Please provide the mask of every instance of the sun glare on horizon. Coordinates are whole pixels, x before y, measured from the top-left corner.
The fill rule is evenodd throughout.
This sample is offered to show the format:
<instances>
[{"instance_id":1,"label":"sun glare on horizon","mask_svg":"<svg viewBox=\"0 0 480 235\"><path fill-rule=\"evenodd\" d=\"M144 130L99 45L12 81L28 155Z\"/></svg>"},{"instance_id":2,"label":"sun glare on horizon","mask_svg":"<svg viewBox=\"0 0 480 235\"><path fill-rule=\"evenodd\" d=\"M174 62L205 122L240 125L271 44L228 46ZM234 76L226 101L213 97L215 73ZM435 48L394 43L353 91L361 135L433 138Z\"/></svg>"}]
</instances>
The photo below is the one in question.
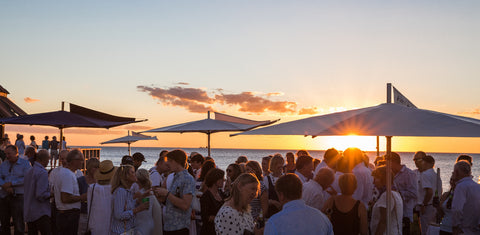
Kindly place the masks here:
<instances>
[{"instance_id":1,"label":"sun glare on horizon","mask_svg":"<svg viewBox=\"0 0 480 235\"><path fill-rule=\"evenodd\" d=\"M352 134L351 135L345 136L333 136L325 137L325 142L321 145L325 145L330 146L327 148L334 148L338 150L344 150L350 147L356 147L362 150L363 151L375 151L376 149L376 137L372 136L359 136Z\"/></svg>"}]
</instances>

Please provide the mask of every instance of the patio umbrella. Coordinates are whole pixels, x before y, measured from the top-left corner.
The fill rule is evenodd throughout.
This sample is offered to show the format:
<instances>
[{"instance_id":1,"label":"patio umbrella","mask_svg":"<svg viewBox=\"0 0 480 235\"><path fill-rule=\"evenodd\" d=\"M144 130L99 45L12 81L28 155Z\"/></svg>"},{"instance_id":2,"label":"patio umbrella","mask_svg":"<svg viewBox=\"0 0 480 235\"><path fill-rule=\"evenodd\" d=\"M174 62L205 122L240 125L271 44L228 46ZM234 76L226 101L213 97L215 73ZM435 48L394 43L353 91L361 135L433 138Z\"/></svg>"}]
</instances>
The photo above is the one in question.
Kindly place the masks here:
<instances>
[{"instance_id":1,"label":"patio umbrella","mask_svg":"<svg viewBox=\"0 0 480 235\"><path fill-rule=\"evenodd\" d=\"M63 129L66 128L76 127L95 128L109 128L133 123L146 121L147 120L137 120L134 118L115 116L83 107L74 104L70 104L70 111L64 111L64 102L62 102L62 110L58 111L34 114L0 119L1 124L33 125L50 126L60 128L60 142L63 138Z\"/></svg>"},{"instance_id":2,"label":"patio umbrella","mask_svg":"<svg viewBox=\"0 0 480 235\"><path fill-rule=\"evenodd\" d=\"M236 135L286 135L325 136L348 135L353 134L363 136L386 136L386 153L391 154L391 140L392 136L421 136L444 137L480 137L480 120L466 117L400 105L391 103L390 87L387 85L387 103L376 106L318 116L284 123L254 130L241 133ZM387 211L390 211L391 184L387 180ZM390 161L387 161L387 169L391 169ZM387 228L391 227L387 218ZM387 170L387 179L391 171Z\"/></svg>"},{"instance_id":3,"label":"patio umbrella","mask_svg":"<svg viewBox=\"0 0 480 235\"><path fill-rule=\"evenodd\" d=\"M22 115L26 115L28 114L24 111L14 103L6 96L10 94L6 89L1 86L0 87L0 118L11 117ZM4 138L4 133L5 127L4 129L4 124L0 124L0 138Z\"/></svg>"},{"instance_id":4,"label":"patio umbrella","mask_svg":"<svg viewBox=\"0 0 480 235\"><path fill-rule=\"evenodd\" d=\"M257 127L271 124L279 120L269 121L258 121L246 119L224 114L219 113L215 112L215 119L210 119L210 110L207 115L207 119L204 119L185 123L168 126L150 130L144 131L142 132L166 132L175 133L196 132L203 133L207 134L208 138L207 145L208 152L208 156L212 155L211 154L210 135L214 133L221 132L246 131Z\"/></svg>"},{"instance_id":5,"label":"patio umbrella","mask_svg":"<svg viewBox=\"0 0 480 235\"><path fill-rule=\"evenodd\" d=\"M102 144L106 144L123 143L127 143L128 145L128 152L130 156L131 154L131 146L130 148L131 143L133 143L140 140L158 140L156 136L149 136L145 135L135 132L132 131L132 133L130 136L130 131L128 131L128 135L123 137L118 138L100 143Z\"/></svg>"}]
</instances>

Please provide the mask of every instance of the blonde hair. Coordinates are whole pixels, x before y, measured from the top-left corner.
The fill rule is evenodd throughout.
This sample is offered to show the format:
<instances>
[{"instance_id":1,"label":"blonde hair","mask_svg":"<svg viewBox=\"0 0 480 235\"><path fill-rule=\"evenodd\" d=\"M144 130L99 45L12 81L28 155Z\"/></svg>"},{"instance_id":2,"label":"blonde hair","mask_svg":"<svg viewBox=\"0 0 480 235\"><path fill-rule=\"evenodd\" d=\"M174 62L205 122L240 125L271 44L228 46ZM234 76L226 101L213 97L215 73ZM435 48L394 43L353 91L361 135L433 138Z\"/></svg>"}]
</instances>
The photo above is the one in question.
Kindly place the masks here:
<instances>
[{"instance_id":1,"label":"blonde hair","mask_svg":"<svg viewBox=\"0 0 480 235\"><path fill-rule=\"evenodd\" d=\"M274 169L273 168L276 164L281 163L283 165L285 162L284 158L279 154L275 154L272 158L270 162L270 169Z\"/></svg>"},{"instance_id":2,"label":"blonde hair","mask_svg":"<svg viewBox=\"0 0 480 235\"><path fill-rule=\"evenodd\" d=\"M229 197L225 200L232 200L234 207L239 208L241 208L242 212L246 212L250 210L250 206L249 204L245 205L240 205L240 199L241 201L240 195L240 191L239 187L248 184L252 183L256 183L258 187L259 183L260 184L256 176L252 173L242 173L233 183L231 193Z\"/></svg>"},{"instance_id":3,"label":"blonde hair","mask_svg":"<svg viewBox=\"0 0 480 235\"><path fill-rule=\"evenodd\" d=\"M138 183L141 188L150 189L152 184L149 177L149 172L145 169L138 169L136 173L137 181Z\"/></svg>"},{"instance_id":4,"label":"blonde hair","mask_svg":"<svg viewBox=\"0 0 480 235\"><path fill-rule=\"evenodd\" d=\"M127 177L130 170L135 168L131 165L121 165L116 171L111 181L111 193L113 193L118 187L122 187L126 189L128 189Z\"/></svg>"}]
</instances>

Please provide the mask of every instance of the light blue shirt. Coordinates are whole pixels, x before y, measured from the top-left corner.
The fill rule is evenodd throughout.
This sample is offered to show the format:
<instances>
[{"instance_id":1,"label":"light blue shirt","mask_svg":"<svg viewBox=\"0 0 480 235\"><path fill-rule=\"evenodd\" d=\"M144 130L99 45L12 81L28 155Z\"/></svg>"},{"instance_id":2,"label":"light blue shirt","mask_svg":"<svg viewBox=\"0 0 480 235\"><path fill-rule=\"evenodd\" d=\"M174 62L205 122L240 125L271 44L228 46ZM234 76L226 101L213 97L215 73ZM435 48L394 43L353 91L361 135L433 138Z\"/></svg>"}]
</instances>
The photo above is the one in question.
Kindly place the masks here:
<instances>
[{"instance_id":1,"label":"light blue shirt","mask_svg":"<svg viewBox=\"0 0 480 235\"><path fill-rule=\"evenodd\" d=\"M452 211L452 223L453 227L458 226L462 229L465 234L480 234L479 224L480 220L480 185L473 181L471 177L464 177L456 183L456 184L453 196L451 211Z\"/></svg>"},{"instance_id":2,"label":"light blue shirt","mask_svg":"<svg viewBox=\"0 0 480 235\"><path fill-rule=\"evenodd\" d=\"M191 219L190 219L192 207L191 206L185 211L177 207L167 199L165 204L166 206L164 216L164 231L174 231L186 228L190 228ZM169 192L179 198L183 197L183 195L190 194L193 196L195 192L195 181L191 175L190 175L186 169L175 174L172 182L168 188Z\"/></svg>"},{"instance_id":3,"label":"light blue shirt","mask_svg":"<svg viewBox=\"0 0 480 235\"><path fill-rule=\"evenodd\" d=\"M30 162L19 157L16 162L12 164L7 160L0 165L0 186L8 182L11 182L14 190L14 194L24 194L24 178L27 172L31 167ZM0 187L0 198L4 198L9 194Z\"/></svg>"},{"instance_id":4,"label":"light blue shirt","mask_svg":"<svg viewBox=\"0 0 480 235\"><path fill-rule=\"evenodd\" d=\"M38 219L44 215L51 216L50 194L50 190L48 180L48 175L47 171L39 162L35 162L33 168L28 171L25 177L24 184L25 184L24 205L24 216L25 222L33 222Z\"/></svg>"},{"instance_id":5,"label":"light blue shirt","mask_svg":"<svg viewBox=\"0 0 480 235\"><path fill-rule=\"evenodd\" d=\"M111 234L121 234L134 228L135 222L135 216L132 210L135 208L136 202L133 198L133 192L130 190L122 187L118 187L113 193L112 201L113 207L112 219L111 226Z\"/></svg>"},{"instance_id":6,"label":"light blue shirt","mask_svg":"<svg viewBox=\"0 0 480 235\"><path fill-rule=\"evenodd\" d=\"M312 234L333 235L333 227L327 216L318 210L309 206L307 206L303 200L293 200L283 205L283 209L268 220L265 227L264 235L279 235L286 234L284 235L297 234Z\"/></svg>"}]
</instances>

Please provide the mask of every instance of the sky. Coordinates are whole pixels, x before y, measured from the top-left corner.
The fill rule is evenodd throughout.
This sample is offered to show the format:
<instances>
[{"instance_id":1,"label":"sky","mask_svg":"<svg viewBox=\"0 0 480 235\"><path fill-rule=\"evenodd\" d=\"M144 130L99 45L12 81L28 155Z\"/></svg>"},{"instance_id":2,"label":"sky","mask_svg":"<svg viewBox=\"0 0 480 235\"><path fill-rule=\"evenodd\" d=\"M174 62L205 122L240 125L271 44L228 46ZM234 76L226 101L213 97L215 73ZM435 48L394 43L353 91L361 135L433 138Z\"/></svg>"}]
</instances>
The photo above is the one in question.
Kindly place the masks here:
<instances>
[{"instance_id":1,"label":"sky","mask_svg":"<svg viewBox=\"0 0 480 235\"><path fill-rule=\"evenodd\" d=\"M65 134L69 145L95 146L104 141L126 135L128 130L139 131L205 118L207 109L256 120L280 119L284 122L334 112L377 105L386 101L386 83L391 83L420 108L476 118L480 118L480 69L478 62L480 55L480 2L476 1L168 1L88 1L0 1L0 84L11 93L7 96L28 113L36 113L59 110L63 101L121 116L135 117L149 121L107 130L85 129L66 129ZM367 150L375 150L376 137L338 137L246 136L228 137L228 133L212 135L212 146L217 148L310 149L345 148L352 145ZM421 150L439 152L480 153L479 138L427 138L393 137L393 151L414 151ZM156 134L159 140L139 142L134 146L177 147L206 147L206 137L201 134ZM46 135L59 134L55 128L7 125L7 132L12 136L18 133L42 139ZM385 145L382 137L381 148Z\"/></svg>"}]
</instances>

